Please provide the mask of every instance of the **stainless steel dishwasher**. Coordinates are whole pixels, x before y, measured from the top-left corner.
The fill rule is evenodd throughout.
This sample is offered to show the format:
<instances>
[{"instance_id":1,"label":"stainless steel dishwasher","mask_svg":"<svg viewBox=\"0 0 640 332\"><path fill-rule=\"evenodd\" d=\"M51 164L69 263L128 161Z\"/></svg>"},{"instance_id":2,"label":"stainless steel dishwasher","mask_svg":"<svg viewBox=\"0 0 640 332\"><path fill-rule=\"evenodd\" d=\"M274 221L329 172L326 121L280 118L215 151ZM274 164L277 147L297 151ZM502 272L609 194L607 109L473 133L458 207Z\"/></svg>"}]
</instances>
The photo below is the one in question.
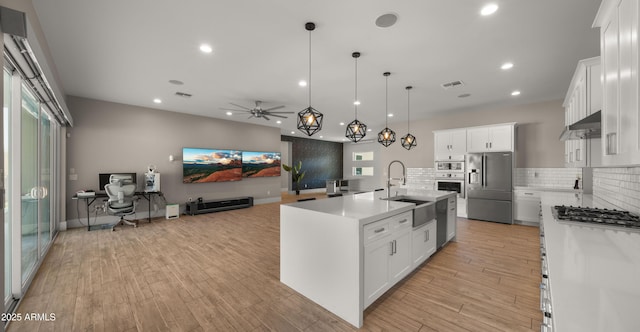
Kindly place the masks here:
<instances>
[{"instance_id":1,"label":"stainless steel dishwasher","mask_svg":"<svg viewBox=\"0 0 640 332\"><path fill-rule=\"evenodd\" d=\"M448 199L447 198L443 199L437 200L435 205L436 211L437 233L436 241L436 245L438 249L443 246L446 241L447 235L447 228L448 206Z\"/></svg>"}]
</instances>

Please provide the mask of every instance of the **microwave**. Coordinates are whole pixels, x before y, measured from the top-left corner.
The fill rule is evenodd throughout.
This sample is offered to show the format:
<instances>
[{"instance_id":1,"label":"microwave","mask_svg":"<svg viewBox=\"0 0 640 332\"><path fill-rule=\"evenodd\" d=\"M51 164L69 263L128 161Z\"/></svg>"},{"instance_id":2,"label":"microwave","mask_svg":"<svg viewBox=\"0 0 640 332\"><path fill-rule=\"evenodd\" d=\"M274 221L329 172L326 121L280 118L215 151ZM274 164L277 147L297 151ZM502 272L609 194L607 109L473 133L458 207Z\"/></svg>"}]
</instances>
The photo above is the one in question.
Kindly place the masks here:
<instances>
[{"instance_id":1,"label":"microwave","mask_svg":"<svg viewBox=\"0 0 640 332\"><path fill-rule=\"evenodd\" d=\"M463 172L465 171L464 166L464 161L439 161L435 162L435 170L439 172Z\"/></svg>"}]
</instances>

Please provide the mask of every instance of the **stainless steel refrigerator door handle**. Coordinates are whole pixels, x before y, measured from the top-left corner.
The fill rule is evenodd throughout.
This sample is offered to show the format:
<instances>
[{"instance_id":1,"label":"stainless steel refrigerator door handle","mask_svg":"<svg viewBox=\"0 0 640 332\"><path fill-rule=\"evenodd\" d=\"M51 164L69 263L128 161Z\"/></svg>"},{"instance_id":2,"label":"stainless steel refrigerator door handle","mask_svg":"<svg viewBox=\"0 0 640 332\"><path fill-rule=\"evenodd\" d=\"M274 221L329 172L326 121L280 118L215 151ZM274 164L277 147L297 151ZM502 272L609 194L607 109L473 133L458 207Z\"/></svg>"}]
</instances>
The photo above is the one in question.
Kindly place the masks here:
<instances>
[{"instance_id":1,"label":"stainless steel refrigerator door handle","mask_svg":"<svg viewBox=\"0 0 640 332\"><path fill-rule=\"evenodd\" d=\"M482 158L482 182L481 184L484 188L486 185L486 173L487 163L486 159L487 159L486 155L483 155Z\"/></svg>"}]
</instances>

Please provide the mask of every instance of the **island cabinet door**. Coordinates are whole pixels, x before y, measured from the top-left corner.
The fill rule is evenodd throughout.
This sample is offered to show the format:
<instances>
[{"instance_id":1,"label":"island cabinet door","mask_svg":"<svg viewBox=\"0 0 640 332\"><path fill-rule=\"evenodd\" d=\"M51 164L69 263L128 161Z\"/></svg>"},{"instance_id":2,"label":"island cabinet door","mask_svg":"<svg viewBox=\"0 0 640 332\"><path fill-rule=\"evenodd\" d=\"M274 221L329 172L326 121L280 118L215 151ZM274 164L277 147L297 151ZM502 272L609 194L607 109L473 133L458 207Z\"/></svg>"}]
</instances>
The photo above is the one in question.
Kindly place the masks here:
<instances>
[{"instance_id":1,"label":"island cabinet door","mask_svg":"<svg viewBox=\"0 0 640 332\"><path fill-rule=\"evenodd\" d=\"M364 256L364 299L366 308L391 287L390 283L389 262L389 258L393 251L393 243L390 236L385 236L369 243L364 246L365 251Z\"/></svg>"},{"instance_id":2,"label":"island cabinet door","mask_svg":"<svg viewBox=\"0 0 640 332\"><path fill-rule=\"evenodd\" d=\"M411 272L413 267L412 263L411 228L407 227L394 233L393 239L392 241L393 253L390 258L390 262L391 284L393 285Z\"/></svg>"}]
</instances>

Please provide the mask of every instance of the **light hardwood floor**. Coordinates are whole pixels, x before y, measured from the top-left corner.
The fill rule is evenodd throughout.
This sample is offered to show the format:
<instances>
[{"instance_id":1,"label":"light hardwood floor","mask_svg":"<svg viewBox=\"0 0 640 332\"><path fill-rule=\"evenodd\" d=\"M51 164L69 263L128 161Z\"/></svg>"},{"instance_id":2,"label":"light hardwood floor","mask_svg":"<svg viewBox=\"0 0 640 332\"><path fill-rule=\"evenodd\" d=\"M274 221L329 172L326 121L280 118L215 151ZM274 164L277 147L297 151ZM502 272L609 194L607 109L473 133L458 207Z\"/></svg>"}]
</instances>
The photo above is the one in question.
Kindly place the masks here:
<instances>
[{"instance_id":1,"label":"light hardwood floor","mask_svg":"<svg viewBox=\"0 0 640 332\"><path fill-rule=\"evenodd\" d=\"M140 222L139 228L119 227L116 232L105 230L88 232L84 229L74 229L60 233L17 311L23 315L30 313L55 313L55 321L26 321L11 323L8 331L313 331L351 331L356 329L279 282L279 203L255 206L251 208L196 216L183 216L174 220L155 219L152 223ZM539 331L542 316L538 308L540 271L538 228L490 223L459 218L457 242L450 243L366 310L363 331ZM283 202L295 201L296 196L283 195Z\"/></svg>"}]
</instances>

